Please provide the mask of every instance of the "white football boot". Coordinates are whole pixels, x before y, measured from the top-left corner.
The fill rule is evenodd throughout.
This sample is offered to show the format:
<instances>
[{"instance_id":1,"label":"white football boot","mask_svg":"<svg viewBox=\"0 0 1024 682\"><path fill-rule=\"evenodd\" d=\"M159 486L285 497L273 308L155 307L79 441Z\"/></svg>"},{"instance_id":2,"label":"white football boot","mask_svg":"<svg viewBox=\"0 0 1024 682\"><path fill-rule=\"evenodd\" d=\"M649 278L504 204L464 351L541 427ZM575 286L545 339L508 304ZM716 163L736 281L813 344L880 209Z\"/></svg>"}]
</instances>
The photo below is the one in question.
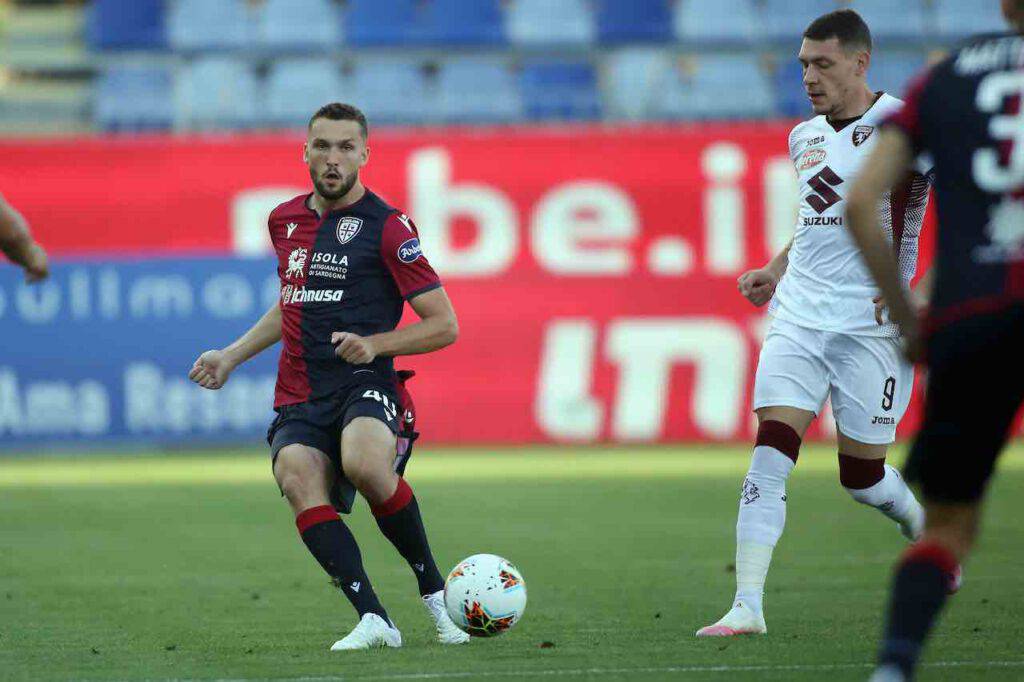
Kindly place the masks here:
<instances>
[{"instance_id":1,"label":"white football boot","mask_svg":"<svg viewBox=\"0 0 1024 682\"><path fill-rule=\"evenodd\" d=\"M400 631L379 615L372 613L365 613L355 628L346 636L332 645L331 651L353 650L390 647L397 648L402 647L402 640Z\"/></svg>"},{"instance_id":2,"label":"white football boot","mask_svg":"<svg viewBox=\"0 0 1024 682\"><path fill-rule=\"evenodd\" d=\"M443 590L422 597L422 601L435 624L438 641L445 645L464 644L469 642L471 636L458 628L449 616L444 601L444 594Z\"/></svg>"},{"instance_id":3,"label":"white football boot","mask_svg":"<svg viewBox=\"0 0 1024 682\"><path fill-rule=\"evenodd\" d=\"M749 606L741 601L736 601L728 613L715 623L704 627L696 632L696 637L724 637L753 634L766 634L767 630L763 613L756 612Z\"/></svg>"}]
</instances>

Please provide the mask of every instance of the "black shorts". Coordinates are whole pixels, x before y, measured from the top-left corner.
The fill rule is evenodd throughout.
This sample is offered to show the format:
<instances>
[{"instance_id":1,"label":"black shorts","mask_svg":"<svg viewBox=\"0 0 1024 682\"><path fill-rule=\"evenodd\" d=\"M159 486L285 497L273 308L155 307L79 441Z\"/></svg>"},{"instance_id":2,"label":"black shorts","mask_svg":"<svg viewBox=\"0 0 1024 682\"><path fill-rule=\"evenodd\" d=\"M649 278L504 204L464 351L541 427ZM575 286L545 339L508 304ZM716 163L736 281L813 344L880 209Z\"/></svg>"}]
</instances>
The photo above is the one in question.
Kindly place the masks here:
<instances>
[{"instance_id":1,"label":"black shorts","mask_svg":"<svg viewBox=\"0 0 1024 682\"><path fill-rule=\"evenodd\" d=\"M412 431L404 417L403 402L399 398L400 385L377 382L366 382L334 394L306 402L276 407L277 415L268 429L267 440L271 447L272 467L280 450L289 445L300 444L316 448L329 457L338 475L338 482L331 494L333 505L343 513L350 513L356 490L344 477L341 466L341 435L344 428L354 419L360 417L375 418L388 426L398 439L396 454L396 470L401 474L411 453L412 445L418 434Z\"/></svg>"},{"instance_id":2,"label":"black shorts","mask_svg":"<svg viewBox=\"0 0 1024 682\"><path fill-rule=\"evenodd\" d=\"M906 468L906 479L920 483L925 500L942 503L973 503L982 498L1000 452L1005 445L1015 416L1024 401L1024 305L1001 312L960 320L938 330L928 341L928 380L923 424L914 444Z\"/></svg>"}]
</instances>

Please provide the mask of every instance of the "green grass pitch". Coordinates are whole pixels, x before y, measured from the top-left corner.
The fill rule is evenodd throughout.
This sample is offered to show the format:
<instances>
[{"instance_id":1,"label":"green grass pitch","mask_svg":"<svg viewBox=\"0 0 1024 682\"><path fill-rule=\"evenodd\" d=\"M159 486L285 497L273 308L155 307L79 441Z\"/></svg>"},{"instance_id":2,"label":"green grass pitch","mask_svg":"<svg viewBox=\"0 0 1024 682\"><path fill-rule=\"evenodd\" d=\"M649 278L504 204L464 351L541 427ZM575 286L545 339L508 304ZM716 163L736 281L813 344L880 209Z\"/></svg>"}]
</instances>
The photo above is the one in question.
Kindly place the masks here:
<instances>
[{"instance_id":1,"label":"green grass pitch","mask_svg":"<svg viewBox=\"0 0 1024 682\"><path fill-rule=\"evenodd\" d=\"M850 500L838 485L834 449L806 447L789 486L788 524L767 584L767 637L698 641L692 633L723 614L733 593L733 537L738 491L748 460L747 447L627 449L420 450L407 475L418 495L442 571L470 553L497 552L518 564L526 577L530 602L520 626L502 637L448 650L435 643L409 570L379 533L363 504L349 520L361 544L369 575L407 641L402 650L330 654L327 647L354 625L353 613L302 546L260 450L141 457L17 458L0 462L0 680L418 680L422 679L769 680L866 680L874 651L892 563L903 545L895 525ZM1024 680L1024 547L1019 526L1024 513L1024 448L1005 458L989 501L983 540L928 651L922 680Z\"/></svg>"}]
</instances>

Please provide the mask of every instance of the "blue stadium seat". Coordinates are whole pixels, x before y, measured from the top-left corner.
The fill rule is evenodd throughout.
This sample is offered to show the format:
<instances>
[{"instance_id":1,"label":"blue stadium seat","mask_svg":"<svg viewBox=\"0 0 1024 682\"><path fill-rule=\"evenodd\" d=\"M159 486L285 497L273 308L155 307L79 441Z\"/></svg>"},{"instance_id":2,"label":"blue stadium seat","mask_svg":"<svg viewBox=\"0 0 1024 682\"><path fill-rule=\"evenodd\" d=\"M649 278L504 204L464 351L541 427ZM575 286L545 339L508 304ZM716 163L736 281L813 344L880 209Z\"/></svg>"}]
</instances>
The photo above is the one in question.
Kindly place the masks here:
<instances>
[{"instance_id":1,"label":"blue stadium seat","mask_svg":"<svg viewBox=\"0 0 1024 682\"><path fill-rule=\"evenodd\" d=\"M801 36L806 27L817 17L834 10L839 6L836 0L763 0L762 11L762 22L763 30L770 39L798 46L801 40Z\"/></svg>"},{"instance_id":2,"label":"blue stadium seat","mask_svg":"<svg viewBox=\"0 0 1024 682\"><path fill-rule=\"evenodd\" d=\"M794 59L790 60L787 59L776 65L772 78L773 88L775 94L777 113L785 117L806 119L813 115L810 104L803 86L803 72L801 64Z\"/></svg>"},{"instance_id":3,"label":"blue stadium seat","mask_svg":"<svg viewBox=\"0 0 1024 682\"><path fill-rule=\"evenodd\" d=\"M511 0L506 11L506 34L510 42L525 45L547 44L552 45L587 45L594 42L596 31L593 13L590 11L587 0L561 0L554 2L547 0Z\"/></svg>"},{"instance_id":4,"label":"blue stadium seat","mask_svg":"<svg viewBox=\"0 0 1024 682\"><path fill-rule=\"evenodd\" d=\"M121 66L106 69L98 78L94 88L94 103L93 116L97 125L106 131L136 131L168 129L173 123L173 110L171 104L173 93L172 73L165 67Z\"/></svg>"},{"instance_id":5,"label":"blue stadium seat","mask_svg":"<svg viewBox=\"0 0 1024 682\"><path fill-rule=\"evenodd\" d=\"M650 115L652 102L655 93L659 91L668 77L671 69L671 59L663 50L651 48L628 48L615 51L605 62L605 96L610 116L617 119L638 120Z\"/></svg>"},{"instance_id":6,"label":"blue stadium seat","mask_svg":"<svg viewBox=\"0 0 1024 682\"><path fill-rule=\"evenodd\" d=\"M526 114L529 118L545 120L555 119L590 120L600 117L600 104L595 73L592 65L586 62L546 62L523 65L520 74L520 86Z\"/></svg>"},{"instance_id":7,"label":"blue stadium seat","mask_svg":"<svg viewBox=\"0 0 1024 682\"><path fill-rule=\"evenodd\" d=\"M156 49L166 46L164 24L165 0L95 0L86 10L86 35L89 46L95 49Z\"/></svg>"},{"instance_id":8,"label":"blue stadium seat","mask_svg":"<svg viewBox=\"0 0 1024 682\"><path fill-rule=\"evenodd\" d=\"M919 53L884 53L876 50L872 57L872 61L868 78L869 85L876 91L882 90L895 97L902 98L906 92L908 83L920 72L926 67L926 61L923 55Z\"/></svg>"},{"instance_id":9,"label":"blue stadium seat","mask_svg":"<svg viewBox=\"0 0 1024 682\"><path fill-rule=\"evenodd\" d=\"M455 45L478 44L499 44L504 42L503 22L499 0L431 0L422 6L423 36L425 41L432 44Z\"/></svg>"},{"instance_id":10,"label":"blue stadium seat","mask_svg":"<svg viewBox=\"0 0 1024 682\"><path fill-rule=\"evenodd\" d=\"M265 106L262 111L263 122L274 126L295 127L305 125L316 110L328 102L344 100L346 89L338 65L331 59L314 58L282 60L273 64L268 73L265 85Z\"/></svg>"},{"instance_id":11,"label":"blue stadium seat","mask_svg":"<svg viewBox=\"0 0 1024 682\"><path fill-rule=\"evenodd\" d=\"M715 0L711 2L704 0L681 0L676 6L674 17L674 32L678 39L694 43L748 45L760 37L759 18L753 0Z\"/></svg>"},{"instance_id":12,"label":"blue stadium seat","mask_svg":"<svg viewBox=\"0 0 1024 682\"><path fill-rule=\"evenodd\" d=\"M999 3L987 0L933 0L936 28L939 35L948 38L962 38L973 34L1006 31L1006 24L1001 14Z\"/></svg>"},{"instance_id":13,"label":"blue stadium seat","mask_svg":"<svg viewBox=\"0 0 1024 682\"><path fill-rule=\"evenodd\" d=\"M890 0L854 0L850 7L858 12L868 25L875 43L881 43L910 40L919 41L924 39L928 31L925 9L923 0L904 0L897 2Z\"/></svg>"},{"instance_id":14,"label":"blue stadium seat","mask_svg":"<svg viewBox=\"0 0 1024 682\"><path fill-rule=\"evenodd\" d=\"M704 56L689 63L686 59L673 70L674 78L670 78L655 103L654 112L656 117L690 119L758 119L773 115L775 110L774 96L757 57L752 55L729 54L725 55Z\"/></svg>"},{"instance_id":15,"label":"blue stadium seat","mask_svg":"<svg viewBox=\"0 0 1024 682\"><path fill-rule=\"evenodd\" d=\"M357 46L374 45L398 45L414 43L422 40L422 35L420 30L418 4L417 0L349 0L346 6L345 23L346 37L349 44Z\"/></svg>"},{"instance_id":16,"label":"blue stadium seat","mask_svg":"<svg viewBox=\"0 0 1024 682\"><path fill-rule=\"evenodd\" d=\"M175 121L178 128L212 129L234 127L250 127L257 121L257 107L262 107L256 78L247 62L228 57L205 57L197 60L184 68L178 73L175 91Z\"/></svg>"},{"instance_id":17,"label":"blue stadium seat","mask_svg":"<svg viewBox=\"0 0 1024 682\"><path fill-rule=\"evenodd\" d=\"M338 7L330 0L266 0L257 16L257 38L262 45L273 49L315 50L337 48L341 41L341 27Z\"/></svg>"},{"instance_id":18,"label":"blue stadium seat","mask_svg":"<svg viewBox=\"0 0 1024 682\"><path fill-rule=\"evenodd\" d=\"M523 111L516 80L508 63L498 58L460 58L444 62L438 74L438 104L441 118L448 122L478 122L495 123L512 121L522 117Z\"/></svg>"},{"instance_id":19,"label":"blue stadium seat","mask_svg":"<svg viewBox=\"0 0 1024 682\"><path fill-rule=\"evenodd\" d=\"M176 49L186 51L237 49L247 45L252 35L252 19L245 0L173 0L167 20L169 44Z\"/></svg>"},{"instance_id":20,"label":"blue stadium seat","mask_svg":"<svg viewBox=\"0 0 1024 682\"><path fill-rule=\"evenodd\" d=\"M422 64L408 59L392 60L365 58L356 63L348 80L344 101L350 102L364 111L371 126L378 124L419 123L434 120L436 116L433 92L428 87Z\"/></svg>"},{"instance_id":21,"label":"blue stadium seat","mask_svg":"<svg viewBox=\"0 0 1024 682\"><path fill-rule=\"evenodd\" d=\"M661 42L670 40L672 21L670 13L670 2L666 0L594 0L596 5L598 30L601 42L610 43Z\"/></svg>"}]
</instances>

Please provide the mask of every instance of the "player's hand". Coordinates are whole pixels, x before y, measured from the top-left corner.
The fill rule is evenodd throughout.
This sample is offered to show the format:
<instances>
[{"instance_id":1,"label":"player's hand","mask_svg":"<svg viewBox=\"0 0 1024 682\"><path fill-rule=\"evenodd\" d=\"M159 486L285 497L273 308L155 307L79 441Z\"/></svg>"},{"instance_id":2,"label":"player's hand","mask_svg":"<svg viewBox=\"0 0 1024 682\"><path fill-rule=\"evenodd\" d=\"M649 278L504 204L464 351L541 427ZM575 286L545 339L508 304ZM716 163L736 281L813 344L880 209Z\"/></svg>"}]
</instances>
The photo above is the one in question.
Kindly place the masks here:
<instances>
[{"instance_id":1,"label":"player's hand","mask_svg":"<svg viewBox=\"0 0 1024 682\"><path fill-rule=\"evenodd\" d=\"M756 269L745 272L737 279L738 291L753 304L758 307L762 306L770 300L774 294L779 279L769 269Z\"/></svg>"},{"instance_id":2,"label":"player's hand","mask_svg":"<svg viewBox=\"0 0 1024 682\"><path fill-rule=\"evenodd\" d=\"M27 255L24 266L26 282L33 283L45 280L49 275L48 257L44 249L38 243L34 243L27 249Z\"/></svg>"},{"instance_id":3,"label":"player's hand","mask_svg":"<svg viewBox=\"0 0 1024 682\"><path fill-rule=\"evenodd\" d=\"M234 366L228 359L223 351L217 350L209 350L200 355L195 362L189 374L190 379L204 388L215 390L221 388L227 381Z\"/></svg>"},{"instance_id":4,"label":"player's hand","mask_svg":"<svg viewBox=\"0 0 1024 682\"><path fill-rule=\"evenodd\" d=\"M335 354L343 360L351 364L359 365L371 363L377 357L377 352L372 341L368 338L347 332L333 332L330 340L335 346Z\"/></svg>"},{"instance_id":5,"label":"player's hand","mask_svg":"<svg viewBox=\"0 0 1024 682\"><path fill-rule=\"evenodd\" d=\"M883 296L879 295L873 298L875 318L877 324L882 325L886 323L887 304ZM911 291L909 299L918 316L922 315L927 307L927 301L914 291Z\"/></svg>"}]
</instances>

